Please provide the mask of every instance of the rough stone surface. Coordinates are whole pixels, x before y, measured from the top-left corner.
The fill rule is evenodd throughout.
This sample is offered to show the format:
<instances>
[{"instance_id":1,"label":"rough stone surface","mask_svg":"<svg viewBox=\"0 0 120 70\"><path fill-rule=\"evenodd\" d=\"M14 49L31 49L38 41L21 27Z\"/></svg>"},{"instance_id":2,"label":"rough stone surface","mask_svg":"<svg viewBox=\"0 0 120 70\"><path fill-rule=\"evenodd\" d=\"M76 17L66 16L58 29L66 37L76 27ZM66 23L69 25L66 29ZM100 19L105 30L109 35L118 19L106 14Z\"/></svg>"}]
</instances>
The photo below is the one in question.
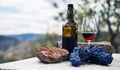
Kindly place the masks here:
<instances>
[{"instance_id":1,"label":"rough stone surface","mask_svg":"<svg viewBox=\"0 0 120 70\"><path fill-rule=\"evenodd\" d=\"M80 67L75 67L71 66L70 62L68 61L63 62L59 63L50 64L46 64L42 62L37 58L35 57L27 59L17 61L5 63L0 64L0 70L120 70L120 54L113 53L113 58L114 58L112 63L110 65L106 66L91 64L87 64L79 66Z\"/></svg>"},{"instance_id":2,"label":"rough stone surface","mask_svg":"<svg viewBox=\"0 0 120 70\"><path fill-rule=\"evenodd\" d=\"M111 42L103 41L101 42L91 42L89 45L89 46L88 45L88 43L84 42L78 42L78 46L81 47L88 47L90 46L92 47L96 45L102 46L105 50L105 52L110 53L110 54L114 53L115 49L114 48L110 43ZM62 48L62 42L60 41L58 41L56 46L60 48Z\"/></svg>"},{"instance_id":3,"label":"rough stone surface","mask_svg":"<svg viewBox=\"0 0 120 70\"><path fill-rule=\"evenodd\" d=\"M37 53L37 57L43 62L48 63L56 63L64 61L68 58L68 54L69 54L67 50L53 47L53 48L46 47L43 47L39 48L39 49Z\"/></svg>"}]
</instances>

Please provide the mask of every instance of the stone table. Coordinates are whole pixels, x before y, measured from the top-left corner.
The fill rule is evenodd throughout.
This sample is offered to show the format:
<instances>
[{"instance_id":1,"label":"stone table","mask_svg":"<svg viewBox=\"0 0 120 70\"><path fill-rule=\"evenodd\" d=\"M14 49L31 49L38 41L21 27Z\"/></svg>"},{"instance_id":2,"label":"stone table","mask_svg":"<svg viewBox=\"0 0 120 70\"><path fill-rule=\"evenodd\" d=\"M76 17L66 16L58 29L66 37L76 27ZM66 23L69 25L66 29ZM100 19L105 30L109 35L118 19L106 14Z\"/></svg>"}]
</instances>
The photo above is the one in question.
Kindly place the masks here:
<instances>
[{"instance_id":1,"label":"stone table","mask_svg":"<svg viewBox=\"0 0 120 70\"><path fill-rule=\"evenodd\" d=\"M0 70L120 70L120 54L115 54L114 52L113 56L114 60L113 61L109 66L105 66L92 64L88 64L82 65L78 67L75 67L71 66L70 62L66 61L66 62L57 63L53 64L47 64L43 63L36 57L31 58L17 61L5 63L0 64Z\"/></svg>"}]
</instances>

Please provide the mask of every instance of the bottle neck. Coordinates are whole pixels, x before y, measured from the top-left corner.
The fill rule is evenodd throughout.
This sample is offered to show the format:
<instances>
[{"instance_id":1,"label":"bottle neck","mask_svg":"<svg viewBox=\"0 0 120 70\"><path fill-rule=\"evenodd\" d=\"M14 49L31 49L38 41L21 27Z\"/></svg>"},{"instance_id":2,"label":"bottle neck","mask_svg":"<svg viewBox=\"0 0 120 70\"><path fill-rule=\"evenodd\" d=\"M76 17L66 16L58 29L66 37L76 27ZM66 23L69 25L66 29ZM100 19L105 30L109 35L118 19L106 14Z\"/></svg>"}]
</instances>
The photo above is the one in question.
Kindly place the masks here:
<instances>
[{"instance_id":1,"label":"bottle neck","mask_svg":"<svg viewBox=\"0 0 120 70\"><path fill-rule=\"evenodd\" d=\"M68 7L67 14L67 20L70 21L74 21L74 18L73 7Z\"/></svg>"}]
</instances>

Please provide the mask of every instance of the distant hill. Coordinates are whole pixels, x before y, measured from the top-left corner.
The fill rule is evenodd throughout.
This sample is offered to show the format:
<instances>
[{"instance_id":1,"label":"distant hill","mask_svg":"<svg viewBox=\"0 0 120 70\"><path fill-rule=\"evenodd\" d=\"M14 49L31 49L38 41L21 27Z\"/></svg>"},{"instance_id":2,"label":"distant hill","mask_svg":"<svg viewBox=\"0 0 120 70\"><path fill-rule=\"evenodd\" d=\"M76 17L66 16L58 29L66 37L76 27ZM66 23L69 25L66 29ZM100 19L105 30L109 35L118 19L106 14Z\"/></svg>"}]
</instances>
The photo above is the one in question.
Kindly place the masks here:
<instances>
[{"instance_id":1,"label":"distant hill","mask_svg":"<svg viewBox=\"0 0 120 70\"><path fill-rule=\"evenodd\" d=\"M31 44L32 43L39 39L44 37L46 35L44 34L22 34L18 35L8 35L6 36L0 35L0 51L5 51L11 47L16 47L22 43L23 44L25 42L27 42Z\"/></svg>"},{"instance_id":2,"label":"distant hill","mask_svg":"<svg viewBox=\"0 0 120 70\"><path fill-rule=\"evenodd\" d=\"M34 42L34 41L39 39L45 36L45 34L21 34L19 35L9 35L8 37L14 38L19 40L22 41Z\"/></svg>"},{"instance_id":3,"label":"distant hill","mask_svg":"<svg viewBox=\"0 0 120 70\"><path fill-rule=\"evenodd\" d=\"M20 42L18 39L13 38L5 36L0 35L0 51L6 51L9 47L18 45Z\"/></svg>"}]
</instances>

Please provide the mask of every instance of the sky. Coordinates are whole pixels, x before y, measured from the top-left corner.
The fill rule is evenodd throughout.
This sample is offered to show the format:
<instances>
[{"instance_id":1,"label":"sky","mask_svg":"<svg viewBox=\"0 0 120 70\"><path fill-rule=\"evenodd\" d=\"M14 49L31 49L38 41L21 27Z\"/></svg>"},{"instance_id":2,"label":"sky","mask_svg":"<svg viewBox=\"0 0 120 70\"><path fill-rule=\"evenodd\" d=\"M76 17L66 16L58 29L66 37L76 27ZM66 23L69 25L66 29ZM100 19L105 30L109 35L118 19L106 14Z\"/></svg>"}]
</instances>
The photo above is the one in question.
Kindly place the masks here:
<instances>
[{"instance_id":1,"label":"sky","mask_svg":"<svg viewBox=\"0 0 120 70\"><path fill-rule=\"evenodd\" d=\"M54 8L51 3L47 0L0 0L0 35L18 34L30 33L34 33L43 34L49 31L50 32L56 32L60 30L60 28L58 24L58 22L53 19L54 15L57 14L57 9Z\"/></svg>"},{"instance_id":2,"label":"sky","mask_svg":"<svg viewBox=\"0 0 120 70\"><path fill-rule=\"evenodd\" d=\"M0 0L0 35L5 35L16 34L20 34L31 33L44 34L48 32L50 33L54 33L52 32L60 34L62 33L62 28L61 30L63 23L64 22L59 22L55 20L54 21L54 17L57 13L58 15L58 12L67 8L67 4L69 3L73 3L74 4L78 3L79 0L69 0L65 3L64 3L59 0ZM59 6L59 8L58 9L53 6L52 4L53 2L57 2Z\"/></svg>"},{"instance_id":3,"label":"sky","mask_svg":"<svg viewBox=\"0 0 120 70\"><path fill-rule=\"evenodd\" d=\"M55 20L54 21L54 16L58 14L59 11L63 11L63 10L67 9L67 4L70 3L74 4L74 8L77 8L76 4L81 3L82 5L82 0L66 0L68 1L64 3L60 0L0 0L0 35L4 35L17 34L34 33L37 34L44 34L48 32L51 33L55 32L54 33L62 34L62 29L61 29L63 24L65 23L63 22L59 22ZM53 2L57 2L57 3L59 6L59 8L55 8L52 4ZM92 3L91 5L93 5ZM79 7L78 8L79 10Z\"/></svg>"}]
</instances>

